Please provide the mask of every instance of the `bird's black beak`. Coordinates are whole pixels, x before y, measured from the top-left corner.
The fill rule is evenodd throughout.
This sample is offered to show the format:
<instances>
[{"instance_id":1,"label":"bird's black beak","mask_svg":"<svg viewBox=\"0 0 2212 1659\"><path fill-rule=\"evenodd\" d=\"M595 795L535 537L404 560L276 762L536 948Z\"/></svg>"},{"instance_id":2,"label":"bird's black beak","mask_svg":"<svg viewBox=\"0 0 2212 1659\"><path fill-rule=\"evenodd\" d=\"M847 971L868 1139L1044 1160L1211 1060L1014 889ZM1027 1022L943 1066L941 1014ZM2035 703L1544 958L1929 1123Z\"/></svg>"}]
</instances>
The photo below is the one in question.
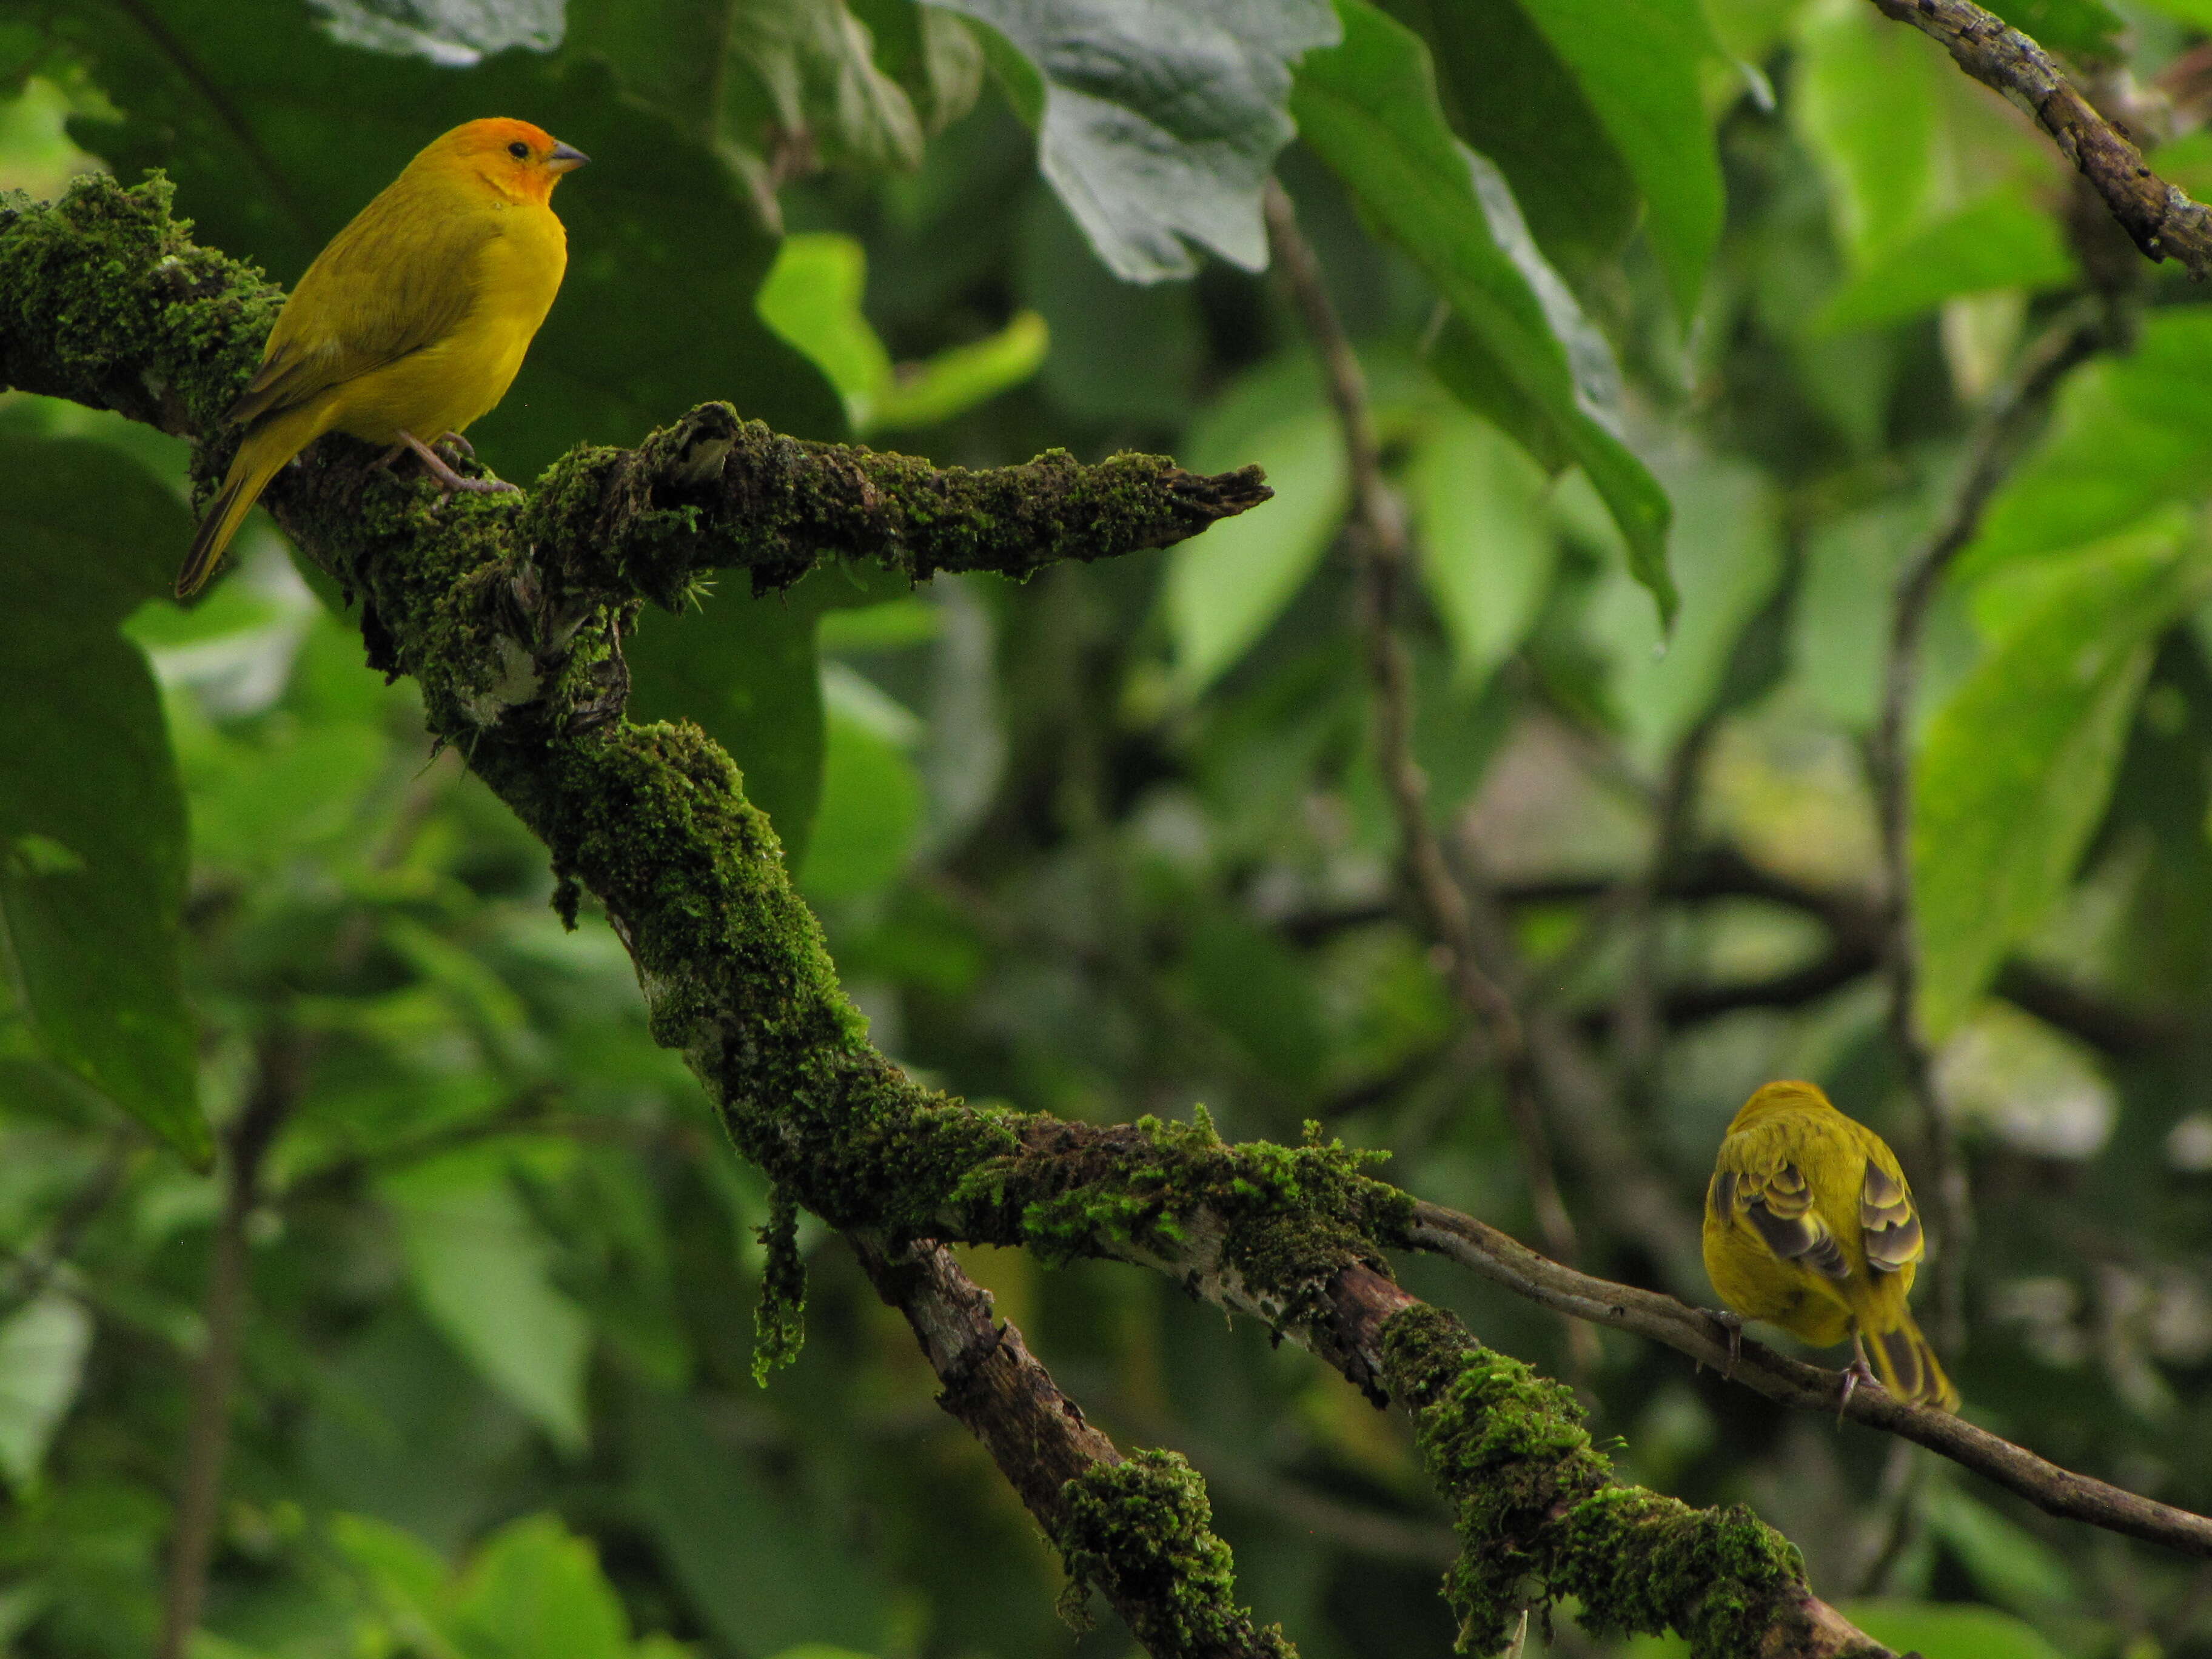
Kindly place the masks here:
<instances>
[{"instance_id":1,"label":"bird's black beak","mask_svg":"<svg viewBox=\"0 0 2212 1659\"><path fill-rule=\"evenodd\" d=\"M580 150L564 143L556 143L548 156L546 166L555 173L564 173L586 165L590 158Z\"/></svg>"}]
</instances>

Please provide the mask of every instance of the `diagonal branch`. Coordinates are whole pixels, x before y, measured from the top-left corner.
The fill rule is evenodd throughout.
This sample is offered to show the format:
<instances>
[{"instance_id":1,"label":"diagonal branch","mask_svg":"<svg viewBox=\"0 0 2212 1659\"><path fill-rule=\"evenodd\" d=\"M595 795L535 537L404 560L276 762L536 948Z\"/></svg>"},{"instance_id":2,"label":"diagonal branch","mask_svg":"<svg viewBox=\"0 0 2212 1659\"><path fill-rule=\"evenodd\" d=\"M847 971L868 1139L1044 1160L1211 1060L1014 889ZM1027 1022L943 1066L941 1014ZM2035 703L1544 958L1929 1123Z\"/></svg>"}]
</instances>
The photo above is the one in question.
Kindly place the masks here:
<instances>
[{"instance_id":1,"label":"diagonal branch","mask_svg":"<svg viewBox=\"0 0 2212 1659\"><path fill-rule=\"evenodd\" d=\"M2039 43L1971 0L1871 0L1885 15L1919 29L1944 46L1964 72L1996 91L2038 122L2096 192L2144 255L2155 262L2172 256L2199 280L2212 273L2212 211L2153 173L2129 133L2099 113Z\"/></svg>"},{"instance_id":2,"label":"diagonal branch","mask_svg":"<svg viewBox=\"0 0 2212 1659\"><path fill-rule=\"evenodd\" d=\"M1211 1511L1200 1476L1175 1453L1141 1452L1127 1459L1059 1388L1012 1323L994 1322L991 1297L963 1273L947 1249L926 1239L894 1251L864 1233L850 1239L878 1295L905 1315L944 1388L939 1403L975 1436L1062 1556L1075 1589L1097 1589L1154 1659L1296 1659L1296 1651L1277 1626L1261 1630L1235 1600L1229 1547L1211 1529Z\"/></svg>"}]
</instances>

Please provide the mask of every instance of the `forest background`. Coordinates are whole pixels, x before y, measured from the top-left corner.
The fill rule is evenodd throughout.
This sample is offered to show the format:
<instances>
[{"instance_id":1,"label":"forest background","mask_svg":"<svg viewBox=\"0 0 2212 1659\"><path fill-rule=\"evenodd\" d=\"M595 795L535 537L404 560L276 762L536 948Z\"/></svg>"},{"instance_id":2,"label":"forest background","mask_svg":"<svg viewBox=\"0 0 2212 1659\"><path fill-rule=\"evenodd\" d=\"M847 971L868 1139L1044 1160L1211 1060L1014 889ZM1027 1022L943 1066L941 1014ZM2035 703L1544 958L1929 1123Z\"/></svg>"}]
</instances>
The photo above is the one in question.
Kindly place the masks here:
<instances>
[{"instance_id":1,"label":"forest background","mask_svg":"<svg viewBox=\"0 0 2212 1659\"><path fill-rule=\"evenodd\" d=\"M431 135L480 113L531 118L595 158L562 187L568 282L512 395L471 434L488 465L521 482L579 443L627 445L710 398L782 431L978 466L1146 450L1206 473L1262 465L1274 498L1164 550L915 584L858 563L754 598L741 571L625 637L632 718L697 721L739 764L878 1048L953 1094L1092 1124L1208 1115L1220 1135L1387 1151L1374 1173L1606 1276L1705 1303L1695 1218L1722 1126L1759 1081L1810 1077L1899 1148L1936 1241L1919 1305L1977 1423L2069 1467L2187 1509L2212 1510L2212 307L2179 265L2143 259L2035 124L1866 0L1186 0L1158 8L849 0L9 0L0 6L0 186L51 201L82 173L165 172L196 239L285 282ZM191 534L189 445L112 411L0 391L0 1653L121 1657L177 1638L176 1538L204 1519L197 1659L430 1656L1121 1655L1127 1628L1061 1623L1062 1563L980 1446L932 1403L939 1378L836 1234L804 1213L805 1346L757 1385L752 1323L778 1206L678 1057L655 1044L624 943L588 902L565 931L544 848L425 727L422 694L364 668L361 613L260 518L215 593L189 611L161 596ZM2161 1548L2063 1521L1892 1437L1783 1406L1638 1335L1575 1325L1432 1257L1399 1259L1406 1286L1580 1393L1621 1477L1701 1504L1747 1502L1800 1547L1814 1589L1891 1645L1975 1659L2212 1653L2212 1574ZM957 1258L1073 1398L1121 1445L1175 1448L1204 1475L1243 1601L1317 1659L1446 1651L1458 1621L1436 1587L1456 1547L1409 1429L1303 1351L1133 1265L963 1247ZM2013 0L2165 179L2212 195L2212 3ZM1607 1652L1565 1609L1528 1625L1528 1647Z\"/></svg>"}]
</instances>

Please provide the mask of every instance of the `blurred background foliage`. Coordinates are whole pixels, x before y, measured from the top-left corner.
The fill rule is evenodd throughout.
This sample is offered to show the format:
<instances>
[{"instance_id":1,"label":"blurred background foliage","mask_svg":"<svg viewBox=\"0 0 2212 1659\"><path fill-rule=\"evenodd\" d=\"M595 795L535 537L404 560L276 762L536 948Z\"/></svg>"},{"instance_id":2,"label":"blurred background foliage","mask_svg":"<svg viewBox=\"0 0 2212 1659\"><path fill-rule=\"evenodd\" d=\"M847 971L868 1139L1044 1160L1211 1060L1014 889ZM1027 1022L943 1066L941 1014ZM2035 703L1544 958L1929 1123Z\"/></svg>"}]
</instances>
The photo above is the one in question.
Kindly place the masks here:
<instances>
[{"instance_id":1,"label":"blurred background foliage","mask_svg":"<svg viewBox=\"0 0 2212 1659\"><path fill-rule=\"evenodd\" d=\"M1419 591L1408 619L1430 809L1509 905L1530 998L1595 1080L1587 1109L1656 1178L1634 1206L1568 1145L1562 1178L1586 1267L1709 1301L1691 1237L1722 1126L1758 1082L1820 1079L1922 1168L1874 974L1880 876L1867 750L1894 570L1943 505L1978 410L2085 283L2130 288L2132 354L2082 369L1932 612L1914 847L1939 1078L1963 1125L1980 1223L1948 1357L1976 1419L2049 1455L2175 1503L2212 1509L2212 307L2178 277L2113 256L2046 143L1864 0L5 0L0 3L0 185L50 198L85 170L161 167L201 238L287 282L418 145L484 113L528 117L595 157L563 190L568 284L521 380L473 435L504 475L527 477L570 444L633 441L698 399L724 396L787 432L859 438L974 466L1039 451L1171 453L1201 470L1260 461L1279 494L1265 508L1165 553L917 591L830 570L783 597L648 617L632 651L637 718L689 718L720 739L769 811L874 1035L918 1074L977 1099L1116 1121L1206 1104L1226 1133L1388 1148L1390 1176L1533 1237L1500 1097L1395 884L1346 563L1336 427L1285 298L1261 271L1257 188L1277 167L1317 247L1370 379ZM238 568L190 611L158 599L191 532L182 446L94 411L0 394L0 920L12 969L0 991L0 1653L136 1656L149 1650L222 1194L191 1163L249 1114L276 1133L241 1224L250 1310L200 1658L1121 1655L1111 1619L1080 1637L1054 1619L1059 1571L987 1459L932 1403L933 1380L896 1317L808 1223L809 1340L764 1391L749 1375L766 1192L725 1142L696 1085L648 1039L627 957L603 924L564 934L542 851L363 666L355 625L304 580L274 531L241 543ZM2212 1579L2163 1555L2045 1518L1943 1468L1606 1334L1593 1364L1547 1317L1424 1262L1419 1292L1461 1309L1488 1341L1574 1379L1634 1478L1700 1502L1747 1499L1803 1547L1816 1588L1907 1648L1975 1659L2212 1654ZM1334 1376L1133 1269L966 1254L1065 1385L1123 1443L1181 1448L1206 1474L1244 1595L1313 1659L1445 1651L1450 1543L1402 1425ZM1999 9L2113 82L2132 74L2172 174L2212 184L2203 0L2016 0ZM1529 1640L1571 1655L1597 1646L1565 1619Z\"/></svg>"}]
</instances>

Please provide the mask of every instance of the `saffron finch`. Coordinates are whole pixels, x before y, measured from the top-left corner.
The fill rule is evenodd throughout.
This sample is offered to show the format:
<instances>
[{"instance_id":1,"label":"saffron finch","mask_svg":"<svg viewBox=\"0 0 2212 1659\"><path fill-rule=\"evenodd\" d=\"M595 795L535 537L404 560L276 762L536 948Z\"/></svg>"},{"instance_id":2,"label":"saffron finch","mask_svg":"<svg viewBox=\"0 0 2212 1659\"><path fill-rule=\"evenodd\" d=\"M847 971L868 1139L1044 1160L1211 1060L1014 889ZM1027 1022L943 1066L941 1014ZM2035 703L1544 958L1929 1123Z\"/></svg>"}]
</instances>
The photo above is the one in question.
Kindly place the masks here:
<instances>
[{"instance_id":1,"label":"saffron finch","mask_svg":"<svg viewBox=\"0 0 2212 1659\"><path fill-rule=\"evenodd\" d=\"M513 489L513 485L460 477L430 446L459 434L501 401L553 301L566 269L566 234L549 201L558 179L589 159L532 124L490 118L470 122L434 140L322 250L290 295L266 344L259 371L225 418L246 427L245 437L176 580L179 599L204 585L246 513L277 471L325 431L339 431L417 455L447 491Z\"/></svg>"},{"instance_id":2,"label":"saffron finch","mask_svg":"<svg viewBox=\"0 0 2212 1659\"><path fill-rule=\"evenodd\" d=\"M1925 1248L1922 1226L1897 1158L1879 1135L1837 1109L1817 1086L1802 1081L1777 1081L1759 1088L1735 1117L1723 1140L1707 1196L1703 1230L1703 1260L1721 1301L1735 1315L1777 1325L1816 1346L1852 1340L1856 1356L1844 1379L1844 1403L1859 1381L1875 1381L1899 1398L1955 1411L1960 1399L1907 1308L1907 1295Z\"/></svg>"}]
</instances>

